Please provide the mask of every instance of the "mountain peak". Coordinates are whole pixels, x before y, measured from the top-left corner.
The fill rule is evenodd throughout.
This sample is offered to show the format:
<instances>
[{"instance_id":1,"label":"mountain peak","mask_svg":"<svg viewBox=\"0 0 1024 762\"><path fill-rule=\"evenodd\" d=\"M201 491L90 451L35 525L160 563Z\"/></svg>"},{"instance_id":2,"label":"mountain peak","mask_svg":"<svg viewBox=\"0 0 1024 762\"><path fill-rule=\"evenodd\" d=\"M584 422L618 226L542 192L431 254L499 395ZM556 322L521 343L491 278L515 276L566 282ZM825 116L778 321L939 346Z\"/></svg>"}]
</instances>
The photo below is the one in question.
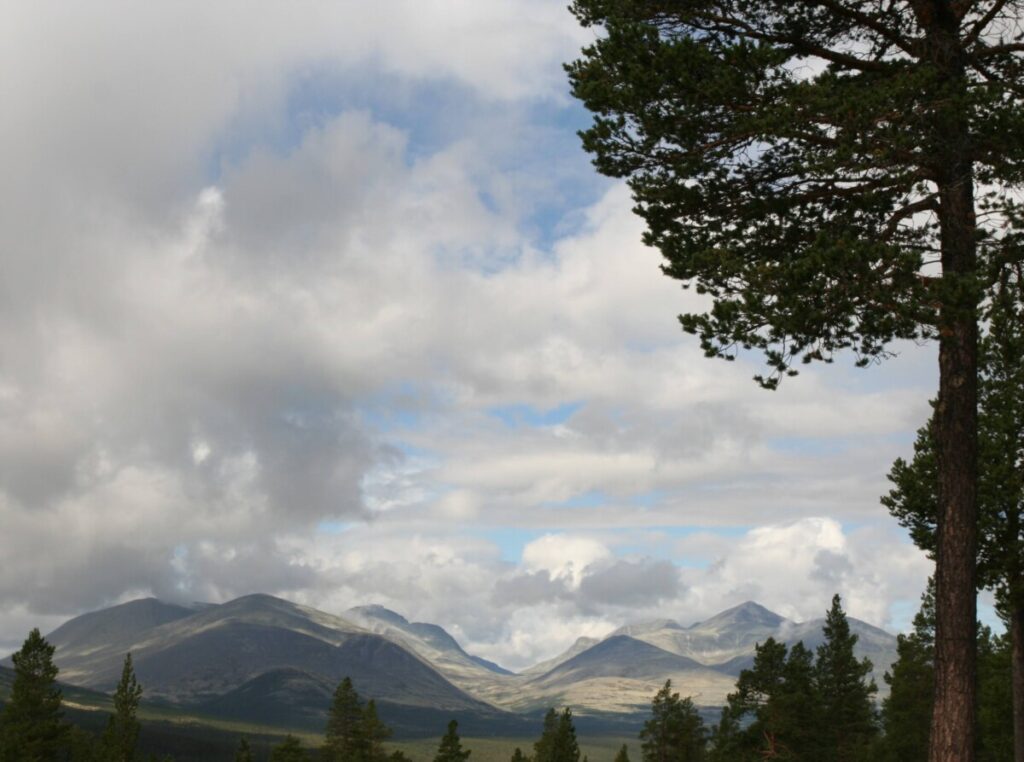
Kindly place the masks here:
<instances>
[{"instance_id":1,"label":"mountain peak","mask_svg":"<svg viewBox=\"0 0 1024 762\"><path fill-rule=\"evenodd\" d=\"M83 643L105 643L119 641L124 638L129 639L154 627L184 618L194 613L191 609L162 601L156 598L149 597L134 600L105 609L84 614L70 620L47 635L48 641L60 648L71 648Z\"/></svg>"},{"instance_id":2,"label":"mountain peak","mask_svg":"<svg viewBox=\"0 0 1024 762\"><path fill-rule=\"evenodd\" d=\"M350 608L344 613L354 615L360 618L369 619L374 619L401 627L405 627L410 624L406 618L399 614L379 604L369 604Z\"/></svg>"},{"instance_id":3,"label":"mountain peak","mask_svg":"<svg viewBox=\"0 0 1024 762\"><path fill-rule=\"evenodd\" d=\"M664 630L683 630L682 626L676 621L668 618L662 618L629 623L615 630L611 635L614 636L627 636L629 637L640 636Z\"/></svg>"},{"instance_id":4,"label":"mountain peak","mask_svg":"<svg viewBox=\"0 0 1024 762\"><path fill-rule=\"evenodd\" d=\"M786 619L753 601L747 601L728 609L704 621L694 624L690 629L727 626L725 625L759 626L771 628L776 628L785 623Z\"/></svg>"}]
</instances>

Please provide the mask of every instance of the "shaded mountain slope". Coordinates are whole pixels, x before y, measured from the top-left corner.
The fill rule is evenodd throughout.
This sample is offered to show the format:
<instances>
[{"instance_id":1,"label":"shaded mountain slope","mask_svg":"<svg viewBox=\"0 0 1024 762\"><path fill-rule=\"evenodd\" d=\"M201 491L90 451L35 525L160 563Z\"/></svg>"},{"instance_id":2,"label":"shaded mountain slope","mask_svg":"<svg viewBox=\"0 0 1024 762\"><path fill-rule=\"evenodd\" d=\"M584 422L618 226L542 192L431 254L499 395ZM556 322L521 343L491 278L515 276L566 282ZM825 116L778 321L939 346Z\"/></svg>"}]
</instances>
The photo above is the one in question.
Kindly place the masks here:
<instances>
[{"instance_id":1,"label":"shaded mountain slope","mask_svg":"<svg viewBox=\"0 0 1024 762\"><path fill-rule=\"evenodd\" d=\"M577 681L600 677L621 677L643 679L664 679L665 675L704 669L703 665L693 660L664 650L639 640L623 635L609 637L531 681L531 684L547 685Z\"/></svg>"},{"instance_id":2,"label":"shaded mountain slope","mask_svg":"<svg viewBox=\"0 0 1024 762\"><path fill-rule=\"evenodd\" d=\"M345 612L345 618L381 636L400 644L421 657L457 686L482 699L492 701L516 681L511 672L485 660L467 653L451 635L440 626L428 623L410 622L400 615L381 606L358 606Z\"/></svg>"},{"instance_id":3,"label":"shaded mountain slope","mask_svg":"<svg viewBox=\"0 0 1024 762\"><path fill-rule=\"evenodd\" d=\"M270 596L253 594L218 606L208 606L120 639L116 647L77 639L73 648L56 650L55 659L73 683L105 691L113 690L120 673L124 651L131 649L137 675L149 697L189 706L208 703L269 672L291 669L317 676L333 686L345 676L351 676L363 695L415 706L468 711L494 711L453 684L424 660L400 645L341 618ZM106 627L96 627L98 616L89 615L88 628L73 620L65 626L65 632L107 632ZM114 610L113 620L122 615Z\"/></svg>"},{"instance_id":4,"label":"shaded mountain slope","mask_svg":"<svg viewBox=\"0 0 1024 762\"><path fill-rule=\"evenodd\" d=\"M519 673L520 675L531 679L547 673L559 665L599 643L601 639L588 637L580 637L564 652L550 659L538 663Z\"/></svg>"}]
</instances>

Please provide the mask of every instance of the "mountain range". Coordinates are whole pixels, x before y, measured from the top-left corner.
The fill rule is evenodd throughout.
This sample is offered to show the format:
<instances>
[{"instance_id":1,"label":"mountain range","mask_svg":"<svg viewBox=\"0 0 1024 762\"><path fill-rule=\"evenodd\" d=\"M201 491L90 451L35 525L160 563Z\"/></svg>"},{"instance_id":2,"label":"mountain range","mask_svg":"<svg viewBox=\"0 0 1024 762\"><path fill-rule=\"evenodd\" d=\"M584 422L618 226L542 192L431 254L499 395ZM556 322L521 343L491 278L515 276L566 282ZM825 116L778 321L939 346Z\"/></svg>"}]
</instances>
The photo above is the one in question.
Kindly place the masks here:
<instances>
[{"instance_id":1,"label":"mountain range","mask_svg":"<svg viewBox=\"0 0 1024 762\"><path fill-rule=\"evenodd\" d=\"M221 604L178 605L147 598L75 617L48 635L64 684L110 693L117 683L125 653L132 652L136 674L149 699L203 714L261 724L320 728L334 688L347 675L362 696L375 699L385 720L402 727L441 726L448 716L458 716L461 725L492 733L514 726L550 706L570 705L579 717L626 717L647 711L652 695L670 678L674 688L704 707L722 706L740 671L752 663L755 645L771 636L790 645L801 640L812 649L823 641L822 619L797 624L751 601L687 627L670 618L626 624L602 639L581 638L564 653L516 674L466 651L447 631L435 624L412 622L381 606L359 606L336 615L258 593ZM851 629L859 636L858 655L871 658L877 683L896 657L896 639L885 631L851 618Z\"/></svg>"}]
</instances>

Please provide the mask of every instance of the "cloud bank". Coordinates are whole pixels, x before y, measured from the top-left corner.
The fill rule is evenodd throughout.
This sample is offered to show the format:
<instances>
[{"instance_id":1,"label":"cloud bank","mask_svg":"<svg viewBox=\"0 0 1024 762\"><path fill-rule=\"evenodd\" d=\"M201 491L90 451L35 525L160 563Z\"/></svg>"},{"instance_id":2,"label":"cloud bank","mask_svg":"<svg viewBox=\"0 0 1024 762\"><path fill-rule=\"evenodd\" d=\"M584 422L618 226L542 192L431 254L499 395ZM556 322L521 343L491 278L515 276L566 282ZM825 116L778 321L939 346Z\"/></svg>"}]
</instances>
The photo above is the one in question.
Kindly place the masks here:
<instances>
[{"instance_id":1,"label":"cloud bank","mask_svg":"<svg viewBox=\"0 0 1024 762\"><path fill-rule=\"evenodd\" d=\"M916 599L927 566L877 506L887 468L925 417L934 377L932 353L911 346L883 369L818 368L769 395L752 384L758 357L727 365L707 361L672 320L696 298L660 274L624 188L595 176L572 133L586 118L568 97L561 67L587 38L560 5L518 2L394 3L381 10L349 4L105 3L13 7L0 27L0 153L0 528L0 645L12 649L29 628L142 594L178 600L221 600L260 589L331 609L372 601L445 625L486 656L518 667L629 618L663 615L692 621L748 597L792 616L815 616L835 590L848 595L851 613L881 624L892 621L892 603Z\"/></svg>"}]
</instances>

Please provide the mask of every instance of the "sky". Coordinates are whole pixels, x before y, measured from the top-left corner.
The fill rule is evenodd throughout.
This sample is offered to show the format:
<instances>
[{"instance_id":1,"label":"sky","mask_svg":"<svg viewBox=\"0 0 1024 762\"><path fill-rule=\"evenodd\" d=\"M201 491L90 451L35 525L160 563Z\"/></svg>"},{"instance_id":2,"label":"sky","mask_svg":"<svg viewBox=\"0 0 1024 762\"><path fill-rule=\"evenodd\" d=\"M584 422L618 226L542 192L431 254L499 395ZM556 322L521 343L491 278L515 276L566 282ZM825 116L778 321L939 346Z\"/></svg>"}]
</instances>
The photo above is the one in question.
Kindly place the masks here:
<instances>
[{"instance_id":1,"label":"sky","mask_svg":"<svg viewBox=\"0 0 1024 762\"><path fill-rule=\"evenodd\" d=\"M837 591L851 615L895 631L908 626L931 566L879 503L893 458L908 455L938 381L934 348L905 344L883 364L857 370L851 357L806 371L769 393L752 382L764 363L756 354L728 363L706 359L675 317L702 304L661 272L623 184L596 174L576 135L589 116L570 96L562 67L592 38L560 3L547 0L389 0L385 2L0 2L0 466L0 651L14 650L32 626L48 631L75 614L148 595L175 601L222 601L257 591L334 611L377 602L416 620L440 623L473 652L517 669L553 655L582 635L601 636L624 622L666 616L687 624L749 599L799 621L822 616Z\"/></svg>"}]
</instances>

